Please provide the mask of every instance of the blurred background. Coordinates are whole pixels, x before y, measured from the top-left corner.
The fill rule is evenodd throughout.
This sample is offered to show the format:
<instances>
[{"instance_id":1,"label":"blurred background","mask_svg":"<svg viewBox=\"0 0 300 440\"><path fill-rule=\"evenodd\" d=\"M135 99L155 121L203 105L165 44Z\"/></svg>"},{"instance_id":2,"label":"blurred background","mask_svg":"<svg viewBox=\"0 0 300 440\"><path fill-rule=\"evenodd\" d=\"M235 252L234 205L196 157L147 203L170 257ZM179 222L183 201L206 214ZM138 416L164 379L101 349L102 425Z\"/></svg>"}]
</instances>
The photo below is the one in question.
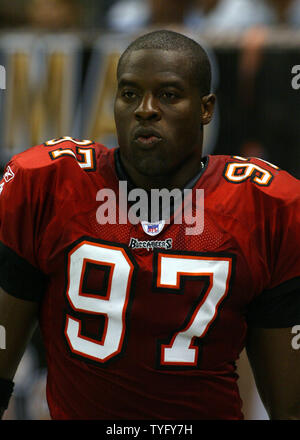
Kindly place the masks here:
<instances>
[{"instance_id":1,"label":"blurred background","mask_svg":"<svg viewBox=\"0 0 300 440\"><path fill-rule=\"evenodd\" d=\"M134 38L148 31L165 28L181 32L200 42L208 52L213 68L213 90L217 95L218 103L214 119L205 132L205 153L238 155L259 157L274 163L300 178L300 125L298 120L300 105L300 80L296 77L300 70L300 0L70 0L0 0L0 173L13 155L33 145L63 136L100 141L110 147L117 146L113 116L113 101L115 90L115 70L119 55ZM40 333L37 331L18 369L14 397L5 415L5 419L49 419L45 395L46 365ZM245 419L268 419L257 393L244 351L238 364Z\"/></svg>"}]
</instances>

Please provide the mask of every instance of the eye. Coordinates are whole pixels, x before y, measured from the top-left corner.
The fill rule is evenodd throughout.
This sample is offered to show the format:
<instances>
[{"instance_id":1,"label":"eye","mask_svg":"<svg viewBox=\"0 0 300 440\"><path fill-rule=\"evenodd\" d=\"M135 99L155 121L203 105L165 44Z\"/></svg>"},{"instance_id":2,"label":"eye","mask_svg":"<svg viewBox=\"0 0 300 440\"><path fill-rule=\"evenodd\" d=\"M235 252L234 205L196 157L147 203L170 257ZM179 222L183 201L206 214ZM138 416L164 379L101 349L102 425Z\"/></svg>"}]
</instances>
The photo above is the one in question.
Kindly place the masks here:
<instances>
[{"instance_id":1,"label":"eye","mask_svg":"<svg viewBox=\"0 0 300 440\"><path fill-rule=\"evenodd\" d=\"M163 91L162 93L161 91L160 97L165 100L171 101L177 99L178 97L178 95L176 93L168 91Z\"/></svg>"},{"instance_id":2,"label":"eye","mask_svg":"<svg viewBox=\"0 0 300 440\"><path fill-rule=\"evenodd\" d=\"M123 92L122 90L121 96L127 100L131 100L135 99L137 95L136 94L134 91L128 90L124 90Z\"/></svg>"}]
</instances>

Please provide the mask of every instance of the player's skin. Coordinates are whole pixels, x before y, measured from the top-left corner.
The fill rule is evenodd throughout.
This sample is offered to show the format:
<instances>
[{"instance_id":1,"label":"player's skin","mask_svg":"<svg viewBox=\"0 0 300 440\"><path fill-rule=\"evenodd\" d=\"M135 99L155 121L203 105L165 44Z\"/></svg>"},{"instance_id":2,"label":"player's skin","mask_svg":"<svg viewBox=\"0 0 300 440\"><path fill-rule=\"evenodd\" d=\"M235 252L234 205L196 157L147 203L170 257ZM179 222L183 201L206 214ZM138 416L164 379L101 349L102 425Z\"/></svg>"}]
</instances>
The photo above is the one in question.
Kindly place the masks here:
<instances>
[{"instance_id":1,"label":"player's skin","mask_svg":"<svg viewBox=\"0 0 300 440\"><path fill-rule=\"evenodd\" d=\"M193 78L193 74L188 66L185 54L171 51L154 50L146 49L132 52L124 61L118 81L118 88L115 103L115 118L122 162L127 172L136 186L146 189L157 188L183 188L185 184L199 172L202 155L203 131L202 125L208 124L212 118L215 99L215 95L201 96L197 82ZM155 131L161 138L160 142L144 143L135 139L136 132L141 129Z\"/></svg>"},{"instance_id":2,"label":"player's skin","mask_svg":"<svg viewBox=\"0 0 300 440\"><path fill-rule=\"evenodd\" d=\"M176 52L156 50L138 50L125 59L118 82L118 89L115 104L115 116L122 162L128 174L136 186L146 189L157 188L181 188L199 172L202 154L203 128L212 119L215 95L201 97L198 86L193 82L192 72L185 54ZM291 342L292 337L291 328L275 329L249 328L247 343L248 353L257 383L260 394L271 419L300 419L300 352L292 349ZM6 326L7 344L6 350L0 350L0 377L12 380L24 350L36 324L38 307L35 303L17 299L0 289L0 324ZM135 139L136 130L142 128L147 136L157 134L148 141L139 136Z\"/></svg>"}]
</instances>

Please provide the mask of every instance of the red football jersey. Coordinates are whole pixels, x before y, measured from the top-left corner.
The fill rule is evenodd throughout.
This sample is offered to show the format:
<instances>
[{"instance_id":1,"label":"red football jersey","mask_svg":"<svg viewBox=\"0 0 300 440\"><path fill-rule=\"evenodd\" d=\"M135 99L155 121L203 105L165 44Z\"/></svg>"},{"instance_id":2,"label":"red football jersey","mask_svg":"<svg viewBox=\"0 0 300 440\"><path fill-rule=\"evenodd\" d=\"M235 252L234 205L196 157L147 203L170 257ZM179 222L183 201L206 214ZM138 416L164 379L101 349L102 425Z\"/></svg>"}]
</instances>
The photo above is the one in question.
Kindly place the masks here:
<instances>
[{"instance_id":1,"label":"red football jersey","mask_svg":"<svg viewBox=\"0 0 300 440\"><path fill-rule=\"evenodd\" d=\"M262 294L271 300L273 291L281 286L300 285L300 183L287 173L261 160L224 156L207 156L203 171L192 190L204 189L204 229L197 235L186 235L186 223L176 224L174 219L155 236L149 235L140 224L119 224L119 180L116 170L116 149L109 150L99 144L65 138L52 141L30 149L14 157L8 165L0 187L0 240L8 253L7 261L15 259L27 274L31 269L45 276L46 288L41 298L40 322L48 363L47 397L52 419L242 419L235 362L244 346L249 306ZM111 189L116 196L116 224L99 222L100 189ZM4 275L2 285L10 293L17 294L12 277L7 282Z\"/></svg>"}]
</instances>

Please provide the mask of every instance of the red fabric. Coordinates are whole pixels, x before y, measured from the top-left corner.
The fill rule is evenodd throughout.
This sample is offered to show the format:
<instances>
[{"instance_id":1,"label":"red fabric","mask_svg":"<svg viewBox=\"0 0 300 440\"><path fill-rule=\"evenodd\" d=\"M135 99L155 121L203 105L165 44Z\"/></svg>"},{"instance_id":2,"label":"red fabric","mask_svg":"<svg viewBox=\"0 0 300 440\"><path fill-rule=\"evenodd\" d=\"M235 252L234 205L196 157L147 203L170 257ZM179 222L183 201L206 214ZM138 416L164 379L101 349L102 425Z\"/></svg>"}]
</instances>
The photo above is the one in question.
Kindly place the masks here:
<instances>
[{"instance_id":1,"label":"red fabric","mask_svg":"<svg viewBox=\"0 0 300 440\"><path fill-rule=\"evenodd\" d=\"M4 184L0 200L0 240L33 265L49 276L49 285L42 304L40 322L47 354L48 370L47 395L51 416L57 419L242 419L241 402L236 383L235 362L243 348L247 329L244 315L248 304L261 292L300 275L300 183L286 172L276 169L257 159L248 161L272 173L273 179L268 186L259 186L249 178L241 183L233 183L224 177L225 166L229 163L246 163L228 156L209 156L208 166L193 189L204 189L205 216L203 234L195 236L185 234L185 225L167 224L160 234L154 237L145 234L140 225L99 225L96 219L96 211L100 204L96 199L96 192L103 188L118 190L118 182L115 172L113 151L98 144L92 146L96 153L96 171L86 171L79 166L75 158L69 155L52 160L48 153L58 148L76 149L74 142L66 141L56 146L37 146L15 157L9 164L16 177ZM133 272L124 322L125 331L118 354L103 363L73 353L65 335L67 315L81 322L81 336L104 342L108 323L104 315L75 311L67 297L68 252L73 250L82 237L121 247L131 262ZM191 252L206 258L233 258L231 280L227 295L218 307L216 316L199 345L197 365L192 368L165 368L159 364L161 346L184 327L209 280L204 278L186 278L182 292L152 288L156 281L153 274L153 251L144 249L127 249L131 236L140 240L158 240L173 239L172 252L187 254ZM91 264L87 278L82 283L82 296L97 295L97 286L101 286L98 298L110 300L107 291L110 285L112 269ZM159 248L156 253L165 251Z\"/></svg>"}]
</instances>

